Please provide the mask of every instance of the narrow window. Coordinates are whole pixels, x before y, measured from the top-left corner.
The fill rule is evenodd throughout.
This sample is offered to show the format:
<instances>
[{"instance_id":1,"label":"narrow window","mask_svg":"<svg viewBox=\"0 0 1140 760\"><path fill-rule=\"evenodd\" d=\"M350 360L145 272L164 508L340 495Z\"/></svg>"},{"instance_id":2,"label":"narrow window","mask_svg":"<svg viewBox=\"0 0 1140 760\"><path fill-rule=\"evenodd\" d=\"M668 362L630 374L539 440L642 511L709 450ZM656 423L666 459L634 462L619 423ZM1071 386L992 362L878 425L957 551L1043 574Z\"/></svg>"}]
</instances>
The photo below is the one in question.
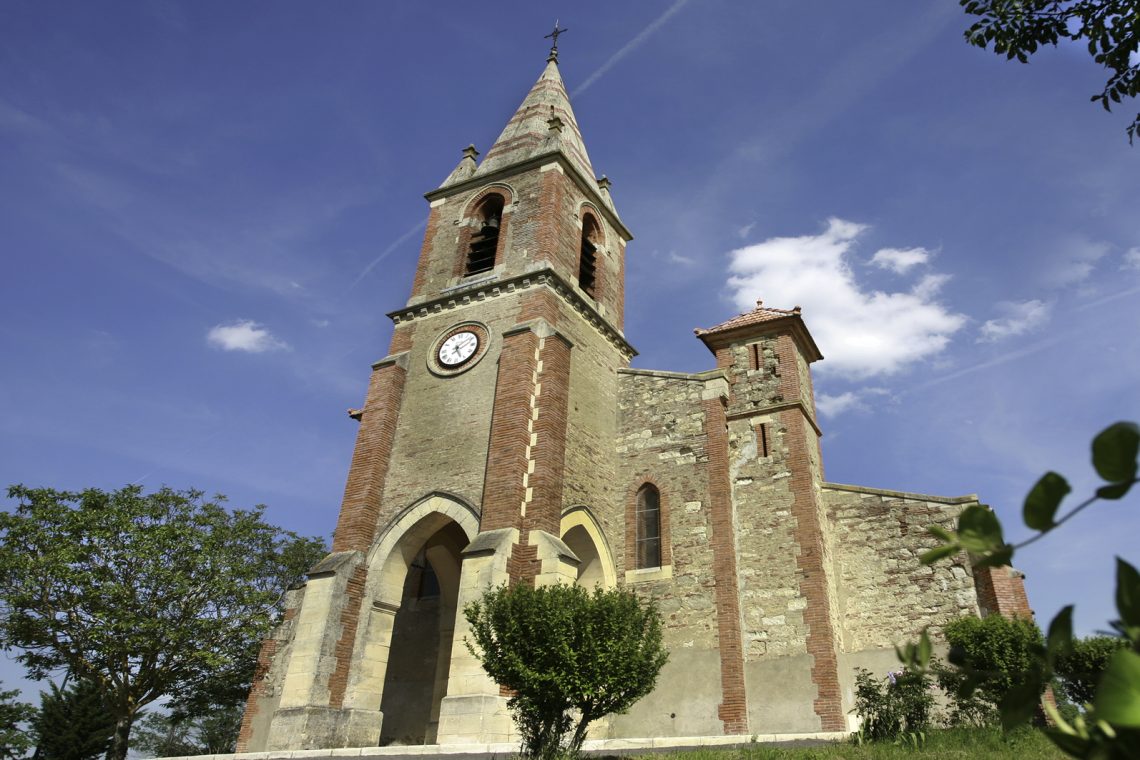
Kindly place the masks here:
<instances>
[{"instance_id":1,"label":"narrow window","mask_svg":"<svg viewBox=\"0 0 1140 760\"><path fill-rule=\"evenodd\" d=\"M636 548L638 569L661 567L660 508L660 498L658 490L652 484L646 484L638 491L636 511Z\"/></svg>"},{"instance_id":2,"label":"narrow window","mask_svg":"<svg viewBox=\"0 0 1140 760\"><path fill-rule=\"evenodd\" d=\"M479 206L477 217L479 226L477 231L472 235L467 256L465 275L470 275L492 270L494 268L504 203L502 196L495 194L487 196Z\"/></svg>"},{"instance_id":3,"label":"narrow window","mask_svg":"<svg viewBox=\"0 0 1140 760\"><path fill-rule=\"evenodd\" d=\"M751 368L753 370L758 370L762 368L760 346L757 342L749 345L750 352Z\"/></svg>"},{"instance_id":4,"label":"narrow window","mask_svg":"<svg viewBox=\"0 0 1140 760\"><path fill-rule=\"evenodd\" d=\"M583 221L578 279L579 287L593 298L595 294L596 273L597 265L597 242L600 238L600 233L597 223L592 216L585 216Z\"/></svg>"},{"instance_id":5,"label":"narrow window","mask_svg":"<svg viewBox=\"0 0 1140 760\"><path fill-rule=\"evenodd\" d=\"M758 428L761 450L761 456L766 458L769 454L767 432L765 423L761 423Z\"/></svg>"}]
</instances>

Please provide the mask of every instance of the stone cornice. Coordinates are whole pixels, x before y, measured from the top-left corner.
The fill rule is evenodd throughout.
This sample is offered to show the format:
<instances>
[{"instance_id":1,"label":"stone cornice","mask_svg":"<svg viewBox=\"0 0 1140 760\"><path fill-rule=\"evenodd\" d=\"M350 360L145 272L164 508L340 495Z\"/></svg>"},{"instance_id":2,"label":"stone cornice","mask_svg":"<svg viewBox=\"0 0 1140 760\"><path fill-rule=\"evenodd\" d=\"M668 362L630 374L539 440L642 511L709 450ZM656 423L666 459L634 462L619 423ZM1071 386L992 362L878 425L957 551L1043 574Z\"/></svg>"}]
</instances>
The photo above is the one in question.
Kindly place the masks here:
<instances>
[{"instance_id":1,"label":"stone cornice","mask_svg":"<svg viewBox=\"0 0 1140 760\"><path fill-rule=\"evenodd\" d=\"M809 363L823 359L823 356L799 314L782 318L720 330L697 331L697 337L704 342L709 349L715 353L716 348L726 346L738 341L771 334L788 333L799 343Z\"/></svg>"},{"instance_id":2,"label":"stone cornice","mask_svg":"<svg viewBox=\"0 0 1140 760\"><path fill-rule=\"evenodd\" d=\"M619 218L612 207L612 201L608 200L599 190L596 179L586 177L578 167L558 149L533 156L525 160L484 175L477 175L448 186L425 193L424 197L430 202L491 183L503 180L512 175L538 168L555 160L595 204L610 223L626 241L633 240L633 235Z\"/></svg>"},{"instance_id":3,"label":"stone cornice","mask_svg":"<svg viewBox=\"0 0 1140 760\"><path fill-rule=\"evenodd\" d=\"M822 437L823 433L806 404L800 398L795 400L759 407L752 408L745 410L726 413L726 420L741 419L793 409L799 409L818 436Z\"/></svg>"},{"instance_id":4,"label":"stone cornice","mask_svg":"<svg viewBox=\"0 0 1140 760\"><path fill-rule=\"evenodd\" d=\"M723 370L716 369L712 370L707 370L696 373L688 373L673 371L644 369L636 368L620 368L616 371L620 374L685 380L696 382L702 382L714 376L724 376Z\"/></svg>"},{"instance_id":5,"label":"stone cornice","mask_svg":"<svg viewBox=\"0 0 1140 760\"><path fill-rule=\"evenodd\" d=\"M954 505L970 504L979 502L977 494L969 494L957 497L947 497L852 485L827 482L822 482L821 487L825 490L842 491L867 494L909 500Z\"/></svg>"},{"instance_id":6,"label":"stone cornice","mask_svg":"<svg viewBox=\"0 0 1140 760\"><path fill-rule=\"evenodd\" d=\"M486 279L450 290L442 296L389 312L387 316L397 325L489 299L535 287L547 287L573 308L629 360L638 353L626 340L623 334L615 328L597 311L596 307L578 293L576 289L549 267L544 267L530 272L502 279Z\"/></svg>"}]
</instances>

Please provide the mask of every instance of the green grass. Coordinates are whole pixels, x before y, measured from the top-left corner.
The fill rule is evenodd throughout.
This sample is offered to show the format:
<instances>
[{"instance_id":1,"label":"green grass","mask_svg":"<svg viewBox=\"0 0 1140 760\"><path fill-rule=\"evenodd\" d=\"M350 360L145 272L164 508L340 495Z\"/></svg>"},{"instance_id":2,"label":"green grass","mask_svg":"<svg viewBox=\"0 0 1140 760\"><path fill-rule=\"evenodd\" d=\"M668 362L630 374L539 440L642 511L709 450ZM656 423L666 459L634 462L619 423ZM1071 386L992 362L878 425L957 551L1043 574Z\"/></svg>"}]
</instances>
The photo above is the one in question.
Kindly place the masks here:
<instances>
[{"instance_id":1,"label":"green grass","mask_svg":"<svg viewBox=\"0 0 1140 760\"><path fill-rule=\"evenodd\" d=\"M848 742L809 747L788 748L770 745L751 745L728 749L711 749L681 752L637 755L636 758L659 758L673 760L868 760L915 758L942 759L991 758L1018 760L1055 760L1066 757L1039 730L1023 729L1004 736L998 729L950 729L927 731L925 745L919 749L886 743L865 744L861 746Z\"/></svg>"}]
</instances>

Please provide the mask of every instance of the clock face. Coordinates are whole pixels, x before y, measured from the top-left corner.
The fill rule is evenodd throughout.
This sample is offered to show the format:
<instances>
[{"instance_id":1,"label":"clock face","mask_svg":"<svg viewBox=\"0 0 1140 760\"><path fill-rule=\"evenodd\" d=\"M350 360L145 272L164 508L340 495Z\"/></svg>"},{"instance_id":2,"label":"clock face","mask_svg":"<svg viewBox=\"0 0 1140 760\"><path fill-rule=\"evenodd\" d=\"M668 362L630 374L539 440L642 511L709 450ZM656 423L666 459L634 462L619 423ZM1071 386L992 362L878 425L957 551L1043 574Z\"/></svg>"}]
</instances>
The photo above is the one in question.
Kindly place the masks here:
<instances>
[{"instance_id":1,"label":"clock face","mask_svg":"<svg viewBox=\"0 0 1140 760\"><path fill-rule=\"evenodd\" d=\"M469 331L462 331L447 338L440 347L438 351L438 360L444 367L456 367L471 358L479 347L479 339L476 333Z\"/></svg>"}]
</instances>

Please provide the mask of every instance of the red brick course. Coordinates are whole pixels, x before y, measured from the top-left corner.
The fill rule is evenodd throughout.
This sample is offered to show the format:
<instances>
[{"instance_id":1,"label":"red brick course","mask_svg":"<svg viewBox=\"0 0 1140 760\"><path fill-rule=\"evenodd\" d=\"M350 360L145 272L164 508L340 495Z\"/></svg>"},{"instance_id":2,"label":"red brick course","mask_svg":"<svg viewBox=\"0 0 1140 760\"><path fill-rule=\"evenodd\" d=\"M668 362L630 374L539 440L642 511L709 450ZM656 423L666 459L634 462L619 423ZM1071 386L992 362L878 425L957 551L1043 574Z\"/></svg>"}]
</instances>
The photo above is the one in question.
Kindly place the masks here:
<instances>
[{"instance_id":1,"label":"red brick course","mask_svg":"<svg viewBox=\"0 0 1140 760\"><path fill-rule=\"evenodd\" d=\"M481 531L520 527L520 507L525 497L523 477L527 467L527 446L529 442L530 396L533 389L533 377L537 362L536 353L539 337L529 329L505 335L499 358L498 376L492 414L486 473L482 498Z\"/></svg>"},{"instance_id":2,"label":"red brick course","mask_svg":"<svg viewBox=\"0 0 1140 760\"><path fill-rule=\"evenodd\" d=\"M707 441L711 538L715 582L717 621L721 668L722 702L717 710L726 734L748 734L748 711L745 685L736 560L735 532L733 522L728 460L728 435L724 404L720 398L703 401Z\"/></svg>"},{"instance_id":3,"label":"red brick course","mask_svg":"<svg viewBox=\"0 0 1140 760\"><path fill-rule=\"evenodd\" d=\"M973 571L979 604L983 615L998 614L1008 618L1019 617L1033 619L1033 613L1029 605L1024 585L1023 576L1020 572L1009 566L977 568Z\"/></svg>"},{"instance_id":4,"label":"red brick course","mask_svg":"<svg viewBox=\"0 0 1140 760\"><path fill-rule=\"evenodd\" d=\"M386 478L406 376L404 368L395 363L387 363L373 370L358 433L337 526L334 533L333 551L369 551L377 529L381 497Z\"/></svg>"},{"instance_id":5,"label":"red brick course","mask_svg":"<svg viewBox=\"0 0 1140 760\"><path fill-rule=\"evenodd\" d=\"M266 678L278 648L278 640L272 637L268 637L263 641L259 651L251 688L246 704L236 746L236 752L245 752L252 735L253 721L260 709L260 701L265 695L267 685ZM291 620L297 612L296 608L287 608L283 615L283 623Z\"/></svg>"},{"instance_id":6,"label":"red brick course","mask_svg":"<svg viewBox=\"0 0 1140 760\"><path fill-rule=\"evenodd\" d=\"M440 207L433 207L429 211L424 237L415 275L413 281L411 293L412 297L421 297L424 293L432 260L432 252L435 246L435 239L440 227Z\"/></svg>"},{"instance_id":7,"label":"red brick course","mask_svg":"<svg viewBox=\"0 0 1140 760\"><path fill-rule=\"evenodd\" d=\"M571 345L559 335L553 335L543 340L540 354L542 369L539 374L540 392L536 400L538 415L534 425L536 440L530 456L534 462L534 470L529 479L532 495L523 525L524 530L543 530L555 536L559 535L562 508L570 376Z\"/></svg>"},{"instance_id":8,"label":"red brick course","mask_svg":"<svg viewBox=\"0 0 1140 760\"><path fill-rule=\"evenodd\" d=\"M818 499L813 483L807 437L811 433L799 409L780 412L780 421L786 432L784 438L787 444L787 466L792 475L790 485L793 495L792 513L795 518L795 539L800 549L796 558L800 581L800 593L807 599L803 617L807 628L806 649L813 656L812 679L817 687L817 696L813 704L823 731L843 731L846 727L839 681L835 631L832 624L828 583L824 561L825 552Z\"/></svg>"},{"instance_id":9,"label":"red brick course","mask_svg":"<svg viewBox=\"0 0 1140 760\"><path fill-rule=\"evenodd\" d=\"M337 708L342 707L347 686L361 607L364 596L367 568L363 563L354 570L352 577L348 580L344 598L344 606L340 614L341 634L335 646L336 667L329 678L330 707Z\"/></svg>"}]
</instances>

